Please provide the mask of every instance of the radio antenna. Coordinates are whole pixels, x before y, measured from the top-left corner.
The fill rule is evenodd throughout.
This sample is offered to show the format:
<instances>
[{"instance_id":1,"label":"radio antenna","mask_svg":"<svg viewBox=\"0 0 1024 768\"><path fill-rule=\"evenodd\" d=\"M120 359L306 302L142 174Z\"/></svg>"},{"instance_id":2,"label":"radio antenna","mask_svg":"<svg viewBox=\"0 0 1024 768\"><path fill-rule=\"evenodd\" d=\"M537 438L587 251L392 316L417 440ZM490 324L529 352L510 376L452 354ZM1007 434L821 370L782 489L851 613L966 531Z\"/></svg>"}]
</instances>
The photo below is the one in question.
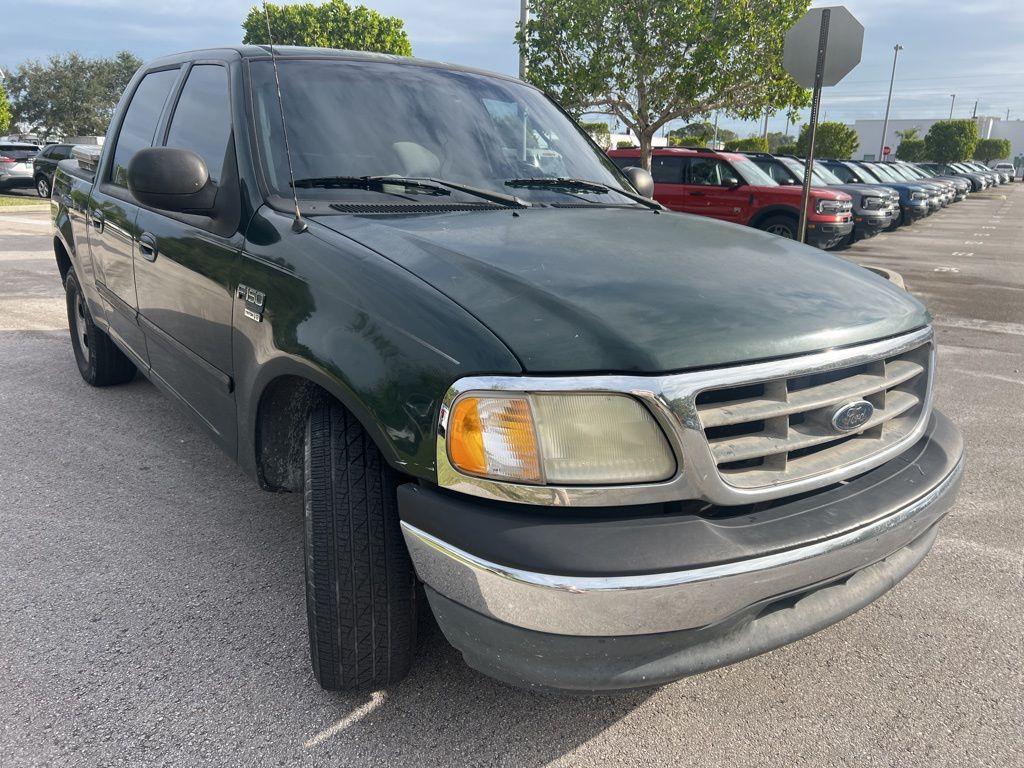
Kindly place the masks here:
<instances>
[{"instance_id":1,"label":"radio antenna","mask_svg":"<svg viewBox=\"0 0 1024 768\"><path fill-rule=\"evenodd\" d=\"M290 186L295 210L295 216L292 226L293 232L300 233L305 231L307 227L302 217L295 187L295 180L282 96L277 57L272 35L269 12L266 0L262 2L266 24L270 51L275 77L276 94L279 106Z\"/></svg>"}]
</instances>

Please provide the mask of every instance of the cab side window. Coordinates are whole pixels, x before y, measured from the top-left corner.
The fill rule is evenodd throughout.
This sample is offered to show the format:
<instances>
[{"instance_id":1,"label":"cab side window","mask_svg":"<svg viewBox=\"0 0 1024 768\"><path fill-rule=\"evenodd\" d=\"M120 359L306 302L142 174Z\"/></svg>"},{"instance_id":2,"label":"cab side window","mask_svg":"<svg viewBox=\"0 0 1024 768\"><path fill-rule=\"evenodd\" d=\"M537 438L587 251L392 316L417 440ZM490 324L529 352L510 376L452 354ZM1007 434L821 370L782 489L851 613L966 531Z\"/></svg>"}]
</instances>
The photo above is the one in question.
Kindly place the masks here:
<instances>
[{"instance_id":1,"label":"cab side window","mask_svg":"<svg viewBox=\"0 0 1024 768\"><path fill-rule=\"evenodd\" d=\"M689 170L689 178L688 183L692 185L711 186L725 186L724 179L735 174L721 161L715 158L695 157L690 159Z\"/></svg>"},{"instance_id":2,"label":"cab side window","mask_svg":"<svg viewBox=\"0 0 1024 768\"><path fill-rule=\"evenodd\" d=\"M49 156L58 160L67 159L71 157L71 145L56 145L52 150Z\"/></svg>"},{"instance_id":3,"label":"cab side window","mask_svg":"<svg viewBox=\"0 0 1024 768\"><path fill-rule=\"evenodd\" d=\"M165 104L179 73L178 68L150 73L143 78L133 94L116 139L112 164L107 179L117 186L127 187L127 168L132 158L138 150L151 147L157 126Z\"/></svg>"},{"instance_id":4,"label":"cab side window","mask_svg":"<svg viewBox=\"0 0 1024 768\"><path fill-rule=\"evenodd\" d=\"M683 179L684 160L682 157L664 156L654 156L651 160L651 172L655 183L670 184L683 184Z\"/></svg>"},{"instance_id":5,"label":"cab side window","mask_svg":"<svg viewBox=\"0 0 1024 768\"><path fill-rule=\"evenodd\" d=\"M196 65L191 68L172 117L165 146L190 150L202 157L208 169L211 181L218 182L221 177L231 131L231 125L227 68L216 65Z\"/></svg>"},{"instance_id":6,"label":"cab side window","mask_svg":"<svg viewBox=\"0 0 1024 768\"><path fill-rule=\"evenodd\" d=\"M853 175L846 167L839 165L834 166L829 166L829 170L830 170L845 183L851 182Z\"/></svg>"}]
</instances>

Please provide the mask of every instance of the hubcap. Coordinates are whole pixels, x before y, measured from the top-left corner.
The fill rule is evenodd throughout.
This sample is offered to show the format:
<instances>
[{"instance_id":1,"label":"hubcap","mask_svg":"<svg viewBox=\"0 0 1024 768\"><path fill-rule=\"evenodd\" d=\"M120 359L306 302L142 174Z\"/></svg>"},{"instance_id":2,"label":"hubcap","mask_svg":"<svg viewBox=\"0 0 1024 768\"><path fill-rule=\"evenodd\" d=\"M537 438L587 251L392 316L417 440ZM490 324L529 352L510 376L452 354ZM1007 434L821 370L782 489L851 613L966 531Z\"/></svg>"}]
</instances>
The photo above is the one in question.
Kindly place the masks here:
<instances>
[{"instance_id":1,"label":"hubcap","mask_svg":"<svg viewBox=\"0 0 1024 768\"><path fill-rule=\"evenodd\" d=\"M83 358L87 363L90 358L90 353L88 331L87 311L82 295L78 293L75 300L74 325L73 332L77 340Z\"/></svg>"},{"instance_id":2,"label":"hubcap","mask_svg":"<svg viewBox=\"0 0 1024 768\"><path fill-rule=\"evenodd\" d=\"M791 229L791 228L783 224L776 224L769 226L766 230L767 232L789 239L795 238Z\"/></svg>"},{"instance_id":3,"label":"hubcap","mask_svg":"<svg viewBox=\"0 0 1024 768\"><path fill-rule=\"evenodd\" d=\"M45 179L40 179L37 184L37 189L39 196L45 198L49 198L50 195L49 184Z\"/></svg>"}]
</instances>

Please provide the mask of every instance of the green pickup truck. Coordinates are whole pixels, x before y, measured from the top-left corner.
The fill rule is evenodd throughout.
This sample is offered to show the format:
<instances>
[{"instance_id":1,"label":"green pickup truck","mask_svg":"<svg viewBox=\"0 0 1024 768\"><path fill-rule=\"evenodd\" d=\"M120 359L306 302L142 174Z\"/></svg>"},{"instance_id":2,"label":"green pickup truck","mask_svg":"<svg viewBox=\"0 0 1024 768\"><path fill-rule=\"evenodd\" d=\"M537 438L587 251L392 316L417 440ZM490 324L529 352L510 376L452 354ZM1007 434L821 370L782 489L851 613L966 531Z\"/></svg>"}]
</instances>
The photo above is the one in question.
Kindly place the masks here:
<instances>
[{"instance_id":1,"label":"green pickup truck","mask_svg":"<svg viewBox=\"0 0 1024 768\"><path fill-rule=\"evenodd\" d=\"M413 662L418 621L429 612L469 665L515 686L580 691L653 686L765 652L839 621L887 591L925 557L960 484L964 450L958 430L932 407L935 349L929 314L913 297L871 272L789 240L716 220L669 212L649 199L650 176L638 168L619 170L574 122L541 92L513 78L408 58L318 49L240 47L170 55L138 71L117 108L101 153L80 148L58 167L52 197L55 257L65 286L73 352L84 380L97 387L127 382L139 371L207 427L214 440L267 490L302 493L309 636L313 674L325 689L383 686L404 677Z\"/></svg>"}]
</instances>

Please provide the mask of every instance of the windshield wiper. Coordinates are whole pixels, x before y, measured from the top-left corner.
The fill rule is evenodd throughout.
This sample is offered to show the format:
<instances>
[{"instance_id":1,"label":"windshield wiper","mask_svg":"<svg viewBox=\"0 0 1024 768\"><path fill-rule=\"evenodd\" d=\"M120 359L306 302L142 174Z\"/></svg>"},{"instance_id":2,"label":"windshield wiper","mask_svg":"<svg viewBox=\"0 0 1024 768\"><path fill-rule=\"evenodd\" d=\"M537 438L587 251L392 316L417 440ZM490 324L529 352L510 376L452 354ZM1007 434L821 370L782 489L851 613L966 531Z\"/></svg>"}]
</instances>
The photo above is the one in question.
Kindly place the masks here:
<instances>
[{"instance_id":1,"label":"windshield wiper","mask_svg":"<svg viewBox=\"0 0 1024 768\"><path fill-rule=\"evenodd\" d=\"M598 182L580 179L561 177L536 177L534 178L517 178L509 179L504 182L506 186L513 187L560 190L586 192L602 194L609 192L615 192L654 210L662 210L662 206L655 201L625 190Z\"/></svg>"},{"instance_id":2,"label":"windshield wiper","mask_svg":"<svg viewBox=\"0 0 1024 768\"><path fill-rule=\"evenodd\" d=\"M303 178L295 181L293 186L307 188L313 187L329 189L363 189L374 191L386 192L385 185L394 185L403 186L411 190L422 190L425 194L440 195L450 195L452 189L511 208L528 208L531 204L515 196L431 177L406 177L386 175L369 175L367 176L344 176Z\"/></svg>"}]
</instances>

